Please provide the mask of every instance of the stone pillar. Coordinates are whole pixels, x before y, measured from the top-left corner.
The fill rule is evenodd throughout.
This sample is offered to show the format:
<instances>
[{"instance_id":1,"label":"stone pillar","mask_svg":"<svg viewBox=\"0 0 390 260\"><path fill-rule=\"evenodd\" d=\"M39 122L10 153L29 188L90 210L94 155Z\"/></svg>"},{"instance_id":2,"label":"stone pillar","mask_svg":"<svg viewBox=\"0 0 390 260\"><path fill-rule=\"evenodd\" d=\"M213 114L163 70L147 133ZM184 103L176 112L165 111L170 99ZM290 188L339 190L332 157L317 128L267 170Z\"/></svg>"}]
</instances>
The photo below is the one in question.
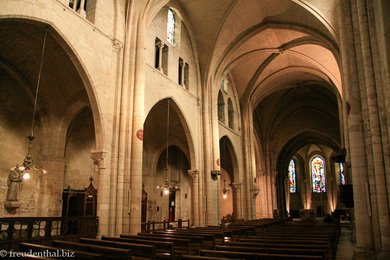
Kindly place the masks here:
<instances>
[{"instance_id":1,"label":"stone pillar","mask_svg":"<svg viewBox=\"0 0 390 260\"><path fill-rule=\"evenodd\" d=\"M242 201L241 188L241 183L237 182L233 182L231 185L233 190L234 198L233 202L234 202L233 212L236 218L239 219L243 218L242 206L241 201Z\"/></svg>"},{"instance_id":2,"label":"stone pillar","mask_svg":"<svg viewBox=\"0 0 390 260\"><path fill-rule=\"evenodd\" d=\"M220 167L219 130L217 108L217 94L213 85L209 82L206 87L206 91L202 91L203 103L203 135L204 141L203 145L204 157L204 176L206 203L206 225L217 225L219 222L220 213L219 204L220 197L219 191Z\"/></svg>"},{"instance_id":3,"label":"stone pillar","mask_svg":"<svg viewBox=\"0 0 390 260\"><path fill-rule=\"evenodd\" d=\"M310 209L311 201L311 197L309 197L308 190L308 182L306 177L304 180L303 178L303 191L304 199L303 197L304 203L304 209L306 210Z\"/></svg>"},{"instance_id":4,"label":"stone pillar","mask_svg":"<svg viewBox=\"0 0 390 260\"><path fill-rule=\"evenodd\" d=\"M327 197L330 208L331 213L332 212L335 210L336 206L336 202L337 194L335 194L335 186L337 190L337 188L334 182L335 182L335 178L329 177L331 178L326 178L326 186L328 187L327 190Z\"/></svg>"},{"instance_id":5,"label":"stone pillar","mask_svg":"<svg viewBox=\"0 0 390 260\"><path fill-rule=\"evenodd\" d=\"M340 28L341 62L343 77L343 87L346 108L344 112L347 113L348 135L350 145L349 150L351 164L353 187L355 219L356 223L356 237L355 256L362 255L367 255L372 249L372 242L371 209L367 208L368 203L366 195L365 183L368 181L367 174L367 164L366 151L362 113L362 102L359 83L359 78L363 73L359 69L357 62L358 54L356 50L361 45L355 41L355 37L359 38L358 29L353 26L358 24L357 19L357 13L355 1L339 1L339 8L336 9L339 21Z\"/></svg>"},{"instance_id":6,"label":"stone pillar","mask_svg":"<svg viewBox=\"0 0 390 260\"><path fill-rule=\"evenodd\" d=\"M260 191L260 189L257 183L257 182L252 186L251 191L251 198L252 210L253 208L252 213L250 217L252 217L249 219L256 219L256 208L257 196L259 195ZM257 177L256 178L257 180Z\"/></svg>"},{"instance_id":7,"label":"stone pillar","mask_svg":"<svg viewBox=\"0 0 390 260\"><path fill-rule=\"evenodd\" d=\"M252 196L251 191L253 184L253 177L255 176L256 168L256 162L255 157L254 146L255 138L253 132L253 109L251 105L251 102L247 96L248 100L244 101L243 103L247 104L242 111L243 111L242 127L243 139L243 153L244 167L242 176L240 180L234 180L237 181L241 181L244 188L240 194L240 218L251 219L256 213L256 209L255 204L252 203Z\"/></svg>"},{"instance_id":8,"label":"stone pillar","mask_svg":"<svg viewBox=\"0 0 390 260\"><path fill-rule=\"evenodd\" d=\"M181 59L179 59L179 63L180 77L180 85L185 88L186 87L185 84L185 80L184 82L185 76L184 78L185 68L185 64L183 60Z\"/></svg>"},{"instance_id":9,"label":"stone pillar","mask_svg":"<svg viewBox=\"0 0 390 260\"><path fill-rule=\"evenodd\" d=\"M370 187L370 199L373 206L373 225L375 250L385 252L390 255L389 249L390 245L390 224L389 201L387 195L387 183L384 162L384 151L383 146L387 144L387 140L382 138L382 133L379 110L378 91L380 84L380 79L376 80L376 68L380 73L380 68L378 68L376 52L376 41L371 39L376 37L375 21L372 16L373 10L372 1L358 0L357 8L361 38L360 39L363 59L362 62L365 82L363 89L366 91L368 110L369 136L371 141L373 172L373 176ZM388 149L385 149L386 153L388 153Z\"/></svg>"},{"instance_id":10,"label":"stone pillar","mask_svg":"<svg viewBox=\"0 0 390 260\"><path fill-rule=\"evenodd\" d=\"M134 104L133 119L131 155L130 185L130 218L129 227L131 233L137 233L141 231L141 209L142 187L143 144L143 135L144 113L145 80L145 60L144 35L139 37L139 41L137 42L136 67L134 87L134 98L133 102Z\"/></svg>"},{"instance_id":11,"label":"stone pillar","mask_svg":"<svg viewBox=\"0 0 390 260\"><path fill-rule=\"evenodd\" d=\"M291 213L290 210L290 185L289 178L285 178L285 194L286 206L287 214L289 215Z\"/></svg>"},{"instance_id":12,"label":"stone pillar","mask_svg":"<svg viewBox=\"0 0 390 260\"><path fill-rule=\"evenodd\" d=\"M124 118L121 118L125 115L123 112L128 110L126 104L129 97L122 97L122 91L124 91L123 87L121 87L123 64L123 42L115 39L112 42L112 49L113 53L116 57L116 61L113 65L112 69L117 72L113 75L112 80L116 87L118 94L115 98L117 104L115 112L112 119L118 127L117 131L112 131L113 128L109 128L112 132L112 136L104 135L106 138L111 140L104 143L110 144L110 167L105 163L106 167L109 168L110 176L110 211L108 231L108 236L116 235L117 226L116 225L116 218L118 209L117 205L118 201L118 190L119 188L118 183L120 179L118 176L123 175L123 170L118 170L120 164L118 162L124 160L124 152L119 152L124 150L124 142L120 142L119 140L123 140L124 136L123 129L123 125ZM119 114L123 115L120 118L115 116ZM111 123L107 125L111 127ZM122 183L121 187L123 187Z\"/></svg>"},{"instance_id":13,"label":"stone pillar","mask_svg":"<svg viewBox=\"0 0 390 260\"><path fill-rule=\"evenodd\" d=\"M192 211L192 223L195 227L200 225L199 219L200 221L199 210L200 203L199 192L199 170L188 170L188 174L190 175L192 179L191 193L191 197L192 203L191 201Z\"/></svg>"},{"instance_id":14,"label":"stone pillar","mask_svg":"<svg viewBox=\"0 0 390 260\"><path fill-rule=\"evenodd\" d=\"M207 200L208 204L207 219L207 225L218 225L220 221L220 202L221 198L220 191L220 179L221 171L217 170L212 170L210 173L211 178L211 182L207 188Z\"/></svg>"},{"instance_id":15,"label":"stone pillar","mask_svg":"<svg viewBox=\"0 0 390 260\"><path fill-rule=\"evenodd\" d=\"M156 43L156 47L158 48L158 67L157 69L163 73L164 71L163 72L162 61L163 50L164 44L160 41Z\"/></svg>"},{"instance_id":16,"label":"stone pillar","mask_svg":"<svg viewBox=\"0 0 390 260\"><path fill-rule=\"evenodd\" d=\"M122 91L122 97L120 127L118 154L118 170L116 214L116 233L129 232L134 234L141 231L141 209L142 187L143 134L144 112L145 84L145 35L146 31L144 18L142 15L145 11L147 3L143 1L132 1L127 5L128 11L128 16L126 22L126 35L124 47L124 57Z\"/></svg>"},{"instance_id":17,"label":"stone pillar","mask_svg":"<svg viewBox=\"0 0 390 260\"><path fill-rule=\"evenodd\" d=\"M80 15L81 16L85 18L86 16L86 12L84 8L85 2L85 0L79 0L80 2L80 6L78 10L77 11Z\"/></svg>"},{"instance_id":18,"label":"stone pillar","mask_svg":"<svg viewBox=\"0 0 390 260\"><path fill-rule=\"evenodd\" d=\"M97 197L97 215L99 218L99 231L98 235L109 234L109 228L110 206L110 193L111 195L110 186L110 178L109 174L106 169L104 158L107 156L107 152L103 151L91 151L91 158L96 166L98 170L98 174Z\"/></svg>"},{"instance_id":19,"label":"stone pillar","mask_svg":"<svg viewBox=\"0 0 390 260\"><path fill-rule=\"evenodd\" d=\"M72 9L75 11L77 11L77 2L80 0L73 0L73 5Z\"/></svg>"}]
</instances>

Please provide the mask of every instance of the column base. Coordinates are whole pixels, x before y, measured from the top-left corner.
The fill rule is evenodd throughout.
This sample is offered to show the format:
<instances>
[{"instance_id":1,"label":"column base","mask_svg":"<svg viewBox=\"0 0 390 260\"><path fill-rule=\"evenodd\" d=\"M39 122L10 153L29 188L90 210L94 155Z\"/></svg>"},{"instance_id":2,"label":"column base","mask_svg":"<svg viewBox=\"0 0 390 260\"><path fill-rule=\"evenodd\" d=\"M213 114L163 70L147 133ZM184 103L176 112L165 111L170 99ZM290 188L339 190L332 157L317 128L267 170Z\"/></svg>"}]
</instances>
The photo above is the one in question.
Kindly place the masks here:
<instances>
[{"instance_id":1,"label":"column base","mask_svg":"<svg viewBox=\"0 0 390 260\"><path fill-rule=\"evenodd\" d=\"M375 253L371 250L366 248L360 247L355 247L354 250L353 259L356 260L369 260L376 259Z\"/></svg>"},{"instance_id":2,"label":"column base","mask_svg":"<svg viewBox=\"0 0 390 260\"><path fill-rule=\"evenodd\" d=\"M16 209L21 207L21 203L18 201L9 201L7 199L4 203L4 207L10 212L11 211L15 211Z\"/></svg>"},{"instance_id":3,"label":"column base","mask_svg":"<svg viewBox=\"0 0 390 260\"><path fill-rule=\"evenodd\" d=\"M385 260L390 259L390 250L384 250L380 251L377 255L377 258L375 259L380 260Z\"/></svg>"}]
</instances>

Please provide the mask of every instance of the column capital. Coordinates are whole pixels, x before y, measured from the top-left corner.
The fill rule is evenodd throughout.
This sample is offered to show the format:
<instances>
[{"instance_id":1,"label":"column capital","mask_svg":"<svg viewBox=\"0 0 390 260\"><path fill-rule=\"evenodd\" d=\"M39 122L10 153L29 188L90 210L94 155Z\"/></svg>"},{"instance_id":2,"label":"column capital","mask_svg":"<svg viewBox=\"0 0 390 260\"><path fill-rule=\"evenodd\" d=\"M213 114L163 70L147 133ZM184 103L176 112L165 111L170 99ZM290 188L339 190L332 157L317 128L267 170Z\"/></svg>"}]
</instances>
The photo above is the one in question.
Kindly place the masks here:
<instances>
[{"instance_id":1,"label":"column capital","mask_svg":"<svg viewBox=\"0 0 390 260\"><path fill-rule=\"evenodd\" d=\"M199 170L195 169L196 170L188 170L188 174L192 177L193 180L197 178L199 175Z\"/></svg>"},{"instance_id":2,"label":"column capital","mask_svg":"<svg viewBox=\"0 0 390 260\"><path fill-rule=\"evenodd\" d=\"M241 183L239 182L234 182L230 184L235 190L239 190L241 187Z\"/></svg>"},{"instance_id":3,"label":"column capital","mask_svg":"<svg viewBox=\"0 0 390 260\"><path fill-rule=\"evenodd\" d=\"M107 155L107 152L102 150L98 151L96 150L92 150L91 153L91 159L93 160L94 164L98 166L98 168L105 168L104 165L104 159Z\"/></svg>"},{"instance_id":4,"label":"column capital","mask_svg":"<svg viewBox=\"0 0 390 260\"><path fill-rule=\"evenodd\" d=\"M161 42L161 41L157 41L159 42L156 42L155 46L161 49L164 47L164 43Z\"/></svg>"},{"instance_id":5,"label":"column capital","mask_svg":"<svg viewBox=\"0 0 390 260\"><path fill-rule=\"evenodd\" d=\"M117 53L119 53L120 50L123 49L124 45L123 43L116 39L114 39L113 42L113 50Z\"/></svg>"},{"instance_id":6,"label":"column capital","mask_svg":"<svg viewBox=\"0 0 390 260\"><path fill-rule=\"evenodd\" d=\"M260 192L260 188L258 186L254 185L253 185L251 189L251 191L254 199L255 198L257 197L257 196Z\"/></svg>"},{"instance_id":7,"label":"column capital","mask_svg":"<svg viewBox=\"0 0 390 260\"><path fill-rule=\"evenodd\" d=\"M211 173L210 171L212 179L216 180L218 177L219 176L221 175L221 171L219 170L211 170Z\"/></svg>"}]
</instances>

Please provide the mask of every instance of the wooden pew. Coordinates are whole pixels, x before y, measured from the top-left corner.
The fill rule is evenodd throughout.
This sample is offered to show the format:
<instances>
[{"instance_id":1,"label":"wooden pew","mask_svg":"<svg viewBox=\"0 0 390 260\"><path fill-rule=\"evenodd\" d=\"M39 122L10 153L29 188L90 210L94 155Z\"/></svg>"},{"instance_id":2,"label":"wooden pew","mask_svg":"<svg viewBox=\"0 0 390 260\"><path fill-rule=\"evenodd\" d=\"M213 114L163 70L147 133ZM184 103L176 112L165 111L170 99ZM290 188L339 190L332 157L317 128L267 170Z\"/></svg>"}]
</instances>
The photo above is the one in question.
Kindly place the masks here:
<instances>
[{"instance_id":1,"label":"wooden pew","mask_svg":"<svg viewBox=\"0 0 390 260\"><path fill-rule=\"evenodd\" d=\"M88 244L68 241L53 240L52 243L53 246L71 250L77 250L102 254L104 259L132 259L132 251L129 249L122 249L104 246Z\"/></svg>"},{"instance_id":2,"label":"wooden pew","mask_svg":"<svg viewBox=\"0 0 390 260\"><path fill-rule=\"evenodd\" d=\"M187 233L196 234L210 234L215 236L215 239L216 243L220 243L221 244L224 242L225 238L229 238L229 239L233 236L233 232L230 230L219 230L215 229L199 228L190 228L188 229L178 229L176 232L180 234L189 234Z\"/></svg>"},{"instance_id":3,"label":"wooden pew","mask_svg":"<svg viewBox=\"0 0 390 260\"><path fill-rule=\"evenodd\" d=\"M155 247L151 245L147 245L130 243L120 242L105 240L98 239L84 238L80 238L80 242L86 244L90 244L104 246L116 248L126 249L130 249L132 250L132 254L133 256L142 257L149 259L155 259L156 257Z\"/></svg>"},{"instance_id":4,"label":"wooden pew","mask_svg":"<svg viewBox=\"0 0 390 260\"><path fill-rule=\"evenodd\" d=\"M272 248L276 249L281 248L289 248L299 250L313 249L314 250L320 250L324 252L324 259L332 259L332 256L331 256L329 247L326 245L301 244L289 244L281 242L274 241L259 243L261 242L236 242L232 241L234 242L230 242L226 245L235 246L253 247L258 248Z\"/></svg>"},{"instance_id":5,"label":"wooden pew","mask_svg":"<svg viewBox=\"0 0 390 260\"><path fill-rule=\"evenodd\" d=\"M274 259L295 260L321 260L322 258L321 256L299 255L294 255L272 254L263 253L243 252L223 251L215 250L203 250L205 249L200 250L200 256L215 257L223 257L233 259L240 259L255 260L259 259L264 260Z\"/></svg>"},{"instance_id":6,"label":"wooden pew","mask_svg":"<svg viewBox=\"0 0 390 260\"><path fill-rule=\"evenodd\" d=\"M145 240L160 241L169 242L173 242L174 246L174 252L177 254L191 254L193 253L191 249L191 243L189 239L178 238L168 237L163 237L147 236L135 235L125 234L121 234L120 237L123 238L128 238Z\"/></svg>"},{"instance_id":7,"label":"wooden pew","mask_svg":"<svg viewBox=\"0 0 390 260\"><path fill-rule=\"evenodd\" d=\"M216 236L213 234L198 233L194 233L186 232L188 233L176 232L175 230L171 230L169 231L155 231L152 233L161 234L169 234L178 235L195 236L199 236L203 237L204 244L204 248L205 247L212 249L215 248L216 243Z\"/></svg>"},{"instance_id":8,"label":"wooden pew","mask_svg":"<svg viewBox=\"0 0 390 260\"><path fill-rule=\"evenodd\" d=\"M240 241L247 241L255 239L261 239L281 241L290 241L295 240L299 241L303 241L298 243L316 243L313 241L323 241L321 242L316 242L319 243L328 243L329 245L329 250L331 255L335 256L335 255L337 248L337 242L333 236L334 235L321 235L313 234L309 232L293 233L287 231L284 233L271 233L267 232L248 237L249 238L240 239Z\"/></svg>"},{"instance_id":9,"label":"wooden pew","mask_svg":"<svg viewBox=\"0 0 390 260\"><path fill-rule=\"evenodd\" d=\"M32 249L32 252L49 252L54 254L58 254L59 250L65 250L62 248L58 247L54 247L46 245L37 244L29 243L21 243L20 246L20 250L23 252L27 252ZM77 259L83 259L87 260L102 259L102 254L100 253L88 252L77 250L72 250L74 249L68 251L74 252L74 257L70 257L68 258ZM40 258L36 258L34 259L38 259Z\"/></svg>"},{"instance_id":10,"label":"wooden pew","mask_svg":"<svg viewBox=\"0 0 390 260\"><path fill-rule=\"evenodd\" d=\"M323 245L328 246L330 249L331 245L331 244L329 240L306 239L300 239L290 238L292 239L287 238L283 239L284 238L265 238L267 237L261 238L254 238L250 237L252 238L243 238L236 242L241 242L260 243L271 243L269 242L292 244L304 244Z\"/></svg>"},{"instance_id":11,"label":"wooden pew","mask_svg":"<svg viewBox=\"0 0 390 260\"><path fill-rule=\"evenodd\" d=\"M116 237L102 236L101 240L106 240L118 242L131 243L147 245L151 245L155 247L156 257L156 258L167 259L171 259L173 260L175 257L174 245L173 242L167 242L148 240L140 239L126 238Z\"/></svg>"},{"instance_id":12,"label":"wooden pew","mask_svg":"<svg viewBox=\"0 0 390 260\"><path fill-rule=\"evenodd\" d=\"M216 257L205 256L193 255L182 255L180 259L181 260L228 260L232 258ZM244 260L246 259L241 259Z\"/></svg>"},{"instance_id":13,"label":"wooden pew","mask_svg":"<svg viewBox=\"0 0 390 260\"><path fill-rule=\"evenodd\" d=\"M162 237L169 237L176 238L189 239L191 243L192 247L192 249L199 249L204 248L204 241L202 236L190 236L178 234L172 234L154 233L138 233L139 236L143 237L147 236L157 238L155 239Z\"/></svg>"},{"instance_id":14,"label":"wooden pew","mask_svg":"<svg viewBox=\"0 0 390 260\"><path fill-rule=\"evenodd\" d=\"M300 255L319 256L321 260L322 259L325 259L327 253L323 250L317 249L303 249L287 248L283 248L261 247L246 247L244 243L242 246L216 246L216 250L223 251L245 252L263 253L270 254L294 255Z\"/></svg>"}]
</instances>

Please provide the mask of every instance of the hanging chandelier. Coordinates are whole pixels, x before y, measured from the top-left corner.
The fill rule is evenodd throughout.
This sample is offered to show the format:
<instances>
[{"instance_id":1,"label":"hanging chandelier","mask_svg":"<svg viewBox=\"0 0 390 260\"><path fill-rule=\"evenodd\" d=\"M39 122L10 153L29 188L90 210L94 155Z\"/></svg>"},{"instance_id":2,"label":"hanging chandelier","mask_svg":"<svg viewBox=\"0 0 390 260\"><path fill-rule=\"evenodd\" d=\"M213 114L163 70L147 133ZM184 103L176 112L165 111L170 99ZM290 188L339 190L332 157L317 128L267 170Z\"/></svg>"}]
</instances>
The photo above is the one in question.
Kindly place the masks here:
<instances>
[{"instance_id":1,"label":"hanging chandelier","mask_svg":"<svg viewBox=\"0 0 390 260\"><path fill-rule=\"evenodd\" d=\"M178 190L179 188L178 184L173 185L171 179L170 181L170 176L169 157L169 142L170 122L170 101L171 100L167 99L167 120L166 139L166 152L165 171L165 181L163 185L159 185L158 184L157 189L163 190L162 191L164 195L169 195L170 191L173 190Z\"/></svg>"},{"instance_id":2,"label":"hanging chandelier","mask_svg":"<svg viewBox=\"0 0 390 260\"><path fill-rule=\"evenodd\" d=\"M43 42L41 56L39 69L36 86L35 93L34 103L32 116L31 131L29 136L27 136L28 142L28 148L26 156L23 162L22 166L16 165L15 167L11 168L12 171L17 170L20 172L23 172L23 179L26 180L30 179L31 175L30 174L31 170L44 173L45 174L48 172L41 167L37 168L34 164L33 166L32 152L31 154L33 141L35 139L34 132L35 120L37 107L37 103L41 77L44 57L45 50L47 37L47 32L48 30L46 28Z\"/></svg>"}]
</instances>

